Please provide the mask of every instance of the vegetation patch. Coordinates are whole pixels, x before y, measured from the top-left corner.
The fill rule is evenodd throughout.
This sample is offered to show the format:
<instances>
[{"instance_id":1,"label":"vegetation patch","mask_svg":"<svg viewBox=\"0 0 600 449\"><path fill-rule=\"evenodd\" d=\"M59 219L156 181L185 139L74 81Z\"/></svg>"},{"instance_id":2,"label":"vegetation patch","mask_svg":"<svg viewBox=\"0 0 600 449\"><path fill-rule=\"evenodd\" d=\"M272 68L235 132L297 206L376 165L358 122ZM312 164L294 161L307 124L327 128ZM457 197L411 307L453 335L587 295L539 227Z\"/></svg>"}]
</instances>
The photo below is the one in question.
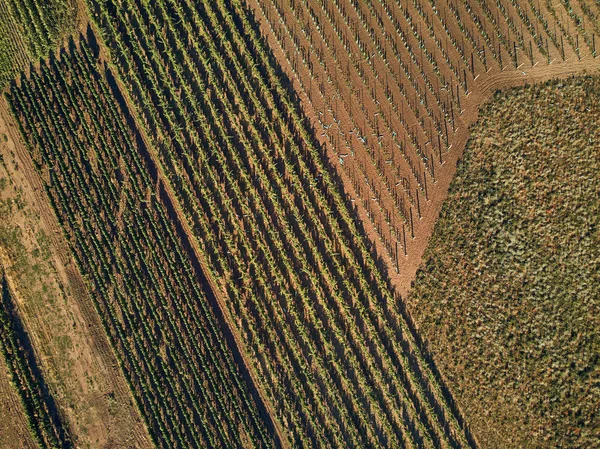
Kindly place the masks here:
<instances>
[{"instance_id":1,"label":"vegetation patch","mask_svg":"<svg viewBox=\"0 0 600 449\"><path fill-rule=\"evenodd\" d=\"M585 77L497 93L493 101L483 107L478 125L474 128L463 162L459 167L409 300L412 315L435 357L482 447L597 447L600 436L599 294L600 276L600 201L598 175L600 168L600 78Z\"/></svg>"},{"instance_id":2,"label":"vegetation patch","mask_svg":"<svg viewBox=\"0 0 600 449\"><path fill-rule=\"evenodd\" d=\"M16 25L21 31L21 35L25 41L29 54L33 57L44 57L55 48L56 43L63 39L76 29L77 17L77 4L75 0L1 0L14 19Z\"/></svg>"},{"instance_id":3,"label":"vegetation patch","mask_svg":"<svg viewBox=\"0 0 600 449\"><path fill-rule=\"evenodd\" d=\"M0 0L0 89L10 80L16 78L20 71L26 68L29 63L45 57L56 48L57 44L65 40L67 36L73 33L77 26L77 19L78 9L76 0Z\"/></svg>"}]
</instances>

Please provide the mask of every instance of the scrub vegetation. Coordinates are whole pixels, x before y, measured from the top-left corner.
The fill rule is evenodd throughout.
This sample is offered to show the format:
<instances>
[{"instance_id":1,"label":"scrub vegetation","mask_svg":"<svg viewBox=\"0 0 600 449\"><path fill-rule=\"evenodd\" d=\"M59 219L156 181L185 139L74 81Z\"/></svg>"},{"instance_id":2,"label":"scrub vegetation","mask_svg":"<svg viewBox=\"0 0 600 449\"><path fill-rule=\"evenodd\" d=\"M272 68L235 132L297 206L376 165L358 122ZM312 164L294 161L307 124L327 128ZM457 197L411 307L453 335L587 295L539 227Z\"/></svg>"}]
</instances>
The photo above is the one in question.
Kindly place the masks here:
<instances>
[{"instance_id":1,"label":"scrub vegetation","mask_svg":"<svg viewBox=\"0 0 600 449\"><path fill-rule=\"evenodd\" d=\"M600 201L598 175L600 168L600 78L583 77L496 93L492 102L485 105L454 180L408 302L417 325L450 383L450 387L483 447L596 448L600 439L600 288Z\"/></svg>"}]
</instances>

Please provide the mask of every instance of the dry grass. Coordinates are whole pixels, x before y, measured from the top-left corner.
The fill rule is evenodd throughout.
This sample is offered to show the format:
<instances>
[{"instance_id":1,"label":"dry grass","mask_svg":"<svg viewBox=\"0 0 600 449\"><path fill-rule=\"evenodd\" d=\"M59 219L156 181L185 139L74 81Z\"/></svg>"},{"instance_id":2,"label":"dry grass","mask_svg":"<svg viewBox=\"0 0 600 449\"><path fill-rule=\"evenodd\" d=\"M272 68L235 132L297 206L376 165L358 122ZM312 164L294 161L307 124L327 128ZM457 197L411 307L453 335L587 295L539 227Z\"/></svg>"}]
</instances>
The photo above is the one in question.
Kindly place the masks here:
<instances>
[{"instance_id":1,"label":"dry grass","mask_svg":"<svg viewBox=\"0 0 600 449\"><path fill-rule=\"evenodd\" d=\"M412 314L435 356L482 447L597 447L600 443L600 366L598 362L600 321L598 312L600 276L600 210L598 173L600 169L600 79L588 77L511 90L498 94L483 109L443 209L409 302Z\"/></svg>"}]
</instances>

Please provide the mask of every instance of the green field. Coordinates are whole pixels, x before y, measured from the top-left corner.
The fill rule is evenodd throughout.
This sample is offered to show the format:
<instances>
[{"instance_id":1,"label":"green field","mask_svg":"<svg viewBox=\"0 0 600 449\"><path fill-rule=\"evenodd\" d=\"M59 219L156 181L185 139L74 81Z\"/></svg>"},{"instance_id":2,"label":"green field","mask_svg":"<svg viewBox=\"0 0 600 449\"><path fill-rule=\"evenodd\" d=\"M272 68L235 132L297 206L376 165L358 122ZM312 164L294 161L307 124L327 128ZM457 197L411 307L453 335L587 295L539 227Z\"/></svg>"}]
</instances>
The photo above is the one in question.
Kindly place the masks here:
<instances>
[{"instance_id":1,"label":"green field","mask_svg":"<svg viewBox=\"0 0 600 449\"><path fill-rule=\"evenodd\" d=\"M466 416L483 447L507 447L596 448L600 434L600 313L600 193L597 180L600 169L600 78L586 77L498 93L482 111L442 212L409 301L409 307Z\"/></svg>"}]
</instances>

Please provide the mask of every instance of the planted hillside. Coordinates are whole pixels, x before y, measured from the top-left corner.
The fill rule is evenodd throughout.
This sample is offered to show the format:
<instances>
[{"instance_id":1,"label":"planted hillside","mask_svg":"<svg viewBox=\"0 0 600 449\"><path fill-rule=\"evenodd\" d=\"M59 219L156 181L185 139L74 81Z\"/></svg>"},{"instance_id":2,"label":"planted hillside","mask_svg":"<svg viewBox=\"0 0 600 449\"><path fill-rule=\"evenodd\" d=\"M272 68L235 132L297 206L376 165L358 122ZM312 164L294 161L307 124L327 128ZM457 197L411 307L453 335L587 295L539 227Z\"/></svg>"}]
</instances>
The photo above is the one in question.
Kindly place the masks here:
<instances>
[{"instance_id":1,"label":"planted hillside","mask_svg":"<svg viewBox=\"0 0 600 449\"><path fill-rule=\"evenodd\" d=\"M167 0L156 2L107 0L88 4L110 52L111 57L138 113L138 117L156 150L160 169L172 186L203 257L209 261L210 273L221 287L236 331L242 336L261 387L292 447L471 447L473 441L449 395L402 314L400 302L378 265L354 212L341 193L340 185L306 122L296 101L249 13L239 1L192 2Z\"/></svg>"},{"instance_id":2,"label":"planted hillside","mask_svg":"<svg viewBox=\"0 0 600 449\"><path fill-rule=\"evenodd\" d=\"M81 447L343 449L581 448L600 447L598 345L598 204L597 80L569 81L553 96L550 87L529 88L483 107L497 90L600 70L595 41L600 32L600 0L0 0L0 169L9 240L17 245L2 252L7 267L24 266L36 276L8 277L19 298L18 311L34 339L48 385L69 423L72 444ZM0 421L16 399L0 391ZM1 436L28 434L24 417ZM482 124L475 131L465 163L460 162L482 106ZM457 169L458 178L449 202L444 204ZM437 233L422 265L434 228Z\"/></svg>"},{"instance_id":3,"label":"planted hillside","mask_svg":"<svg viewBox=\"0 0 600 449\"><path fill-rule=\"evenodd\" d=\"M415 321L449 380L449 385L483 447L592 448L600 445L600 313L600 205L599 184L600 162L600 78L575 78L499 93L482 111L436 227L425 260L408 302Z\"/></svg>"},{"instance_id":4,"label":"planted hillside","mask_svg":"<svg viewBox=\"0 0 600 449\"><path fill-rule=\"evenodd\" d=\"M224 330L221 316L207 282L189 250L178 223L172 216L172 207L147 153L145 144L137 131L118 91L86 42L61 53L60 59L52 58L29 77L13 84L7 96L37 169L81 271L86 279L100 317L143 418L157 447L162 448L217 447L273 447L275 443L253 391L239 365L239 356L228 333Z\"/></svg>"},{"instance_id":5,"label":"planted hillside","mask_svg":"<svg viewBox=\"0 0 600 449\"><path fill-rule=\"evenodd\" d=\"M3 270L0 266L0 349L2 353L12 380L23 405L31 434L41 449L67 449L73 447L68 432L59 415L52 397L47 389L36 362L30 340L24 329L15 309L14 299Z\"/></svg>"}]
</instances>

